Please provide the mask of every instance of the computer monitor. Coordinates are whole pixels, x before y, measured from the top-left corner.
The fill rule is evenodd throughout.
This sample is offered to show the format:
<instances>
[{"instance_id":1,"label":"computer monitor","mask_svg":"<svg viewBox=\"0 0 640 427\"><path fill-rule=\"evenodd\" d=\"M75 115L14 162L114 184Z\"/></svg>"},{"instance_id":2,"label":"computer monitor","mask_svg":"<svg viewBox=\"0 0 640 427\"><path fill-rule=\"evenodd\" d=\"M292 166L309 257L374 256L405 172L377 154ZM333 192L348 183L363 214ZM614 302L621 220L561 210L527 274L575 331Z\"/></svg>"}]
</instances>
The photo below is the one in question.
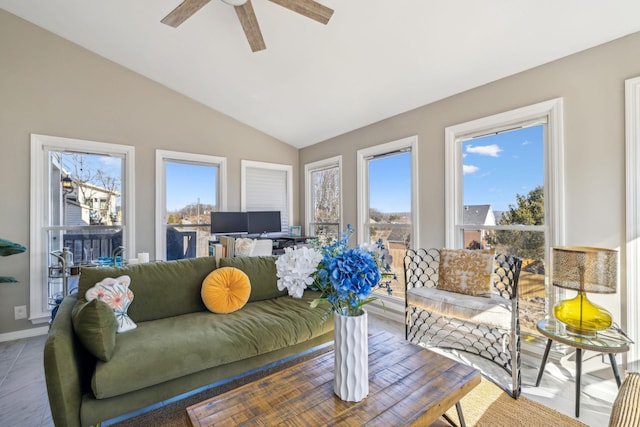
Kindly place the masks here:
<instances>
[{"instance_id":1,"label":"computer monitor","mask_svg":"<svg viewBox=\"0 0 640 427\"><path fill-rule=\"evenodd\" d=\"M211 234L246 234L248 231L248 217L246 212L211 212Z\"/></svg>"},{"instance_id":2,"label":"computer monitor","mask_svg":"<svg viewBox=\"0 0 640 427\"><path fill-rule=\"evenodd\" d=\"M280 211L256 211L252 212L248 212L248 234L260 234L272 232L280 232L282 231Z\"/></svg>"}]
</instances>

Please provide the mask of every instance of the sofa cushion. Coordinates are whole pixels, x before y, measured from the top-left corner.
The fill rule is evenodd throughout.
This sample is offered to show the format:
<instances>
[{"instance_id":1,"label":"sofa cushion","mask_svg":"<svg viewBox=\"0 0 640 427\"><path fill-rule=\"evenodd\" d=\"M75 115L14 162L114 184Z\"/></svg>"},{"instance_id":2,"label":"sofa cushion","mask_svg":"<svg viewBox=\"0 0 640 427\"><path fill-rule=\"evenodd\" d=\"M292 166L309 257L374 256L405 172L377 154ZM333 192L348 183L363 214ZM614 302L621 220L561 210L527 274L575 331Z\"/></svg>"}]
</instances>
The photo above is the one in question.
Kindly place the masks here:
<instances>
[{"instance_id":1,"label":"sofa cushion","mask_svg":"<svg viewBox=\"0 0 640 427\"><path fill-rule=\"evenodd\" d=\"M477 296L484 296L488 297L491 295L492 277L494 269L494 264L495 252L491 250L442 249L440 252L439 275L437 287L443 290Z\"/></svg>"},{"instance_id":2,"label":"sofa cushion","mask_svg":"<svg viewBox=\"0 0 640 427\"><path fill-rule=\"evenodd\" d=\"M105 362L110 360L115 349L117 324L115 315L111 307L101 300L95 299L89 302L82 297L74 306L72 312L72 322L75 333L82 344L87 350L97 358Z\"/></svg>"},{"instance_id":3,"label":"sofa cushion","mask_svg":"<svg viewBox=\"0 0 640 427\"><path fill-rule=\"evenodd\" d=\"M116 278L106 278L87 290L85 294L85 300L90 301L97 299L103 301L112 309L117 321L117 333L122 333L136 328L136 324L132 321L128 315L128 309L134 298L134 294L129 288L131 280L129 276L125 275Z\"/></svg>"},{"instance_id":4,"label":"sofa cushion","mask_svg":"<svg viewBox=\"0 0 640 427\"><path fill-rule=\"evenodd\" d=\"M406 295L408 305L415 306L443 316L467 320L478 323L507 329L511 329L511 321L512 301L493 294L488 297L480 297L446 291L436 288L423 286L409 289Z\"/></svg>"},{"instance_id":5,"label":"sofa cushion","mask_svg":"<svg viewBox=\"0 0 640 427\"><path fill-rule=\"evenodd\" d=\"M275 262L277 258L272 256L261 256L257 257L244 257L224 258L220 260L220 268L225 266L238 268L248 275L251 285L251 293L249 298L249 302L268 299L286 295L286 290L280 292L277 287L277 279Z\"/></svg>"},{"instance_id":6,"label":"sofa cushion","mask_svg":"<svg viewBox=\"0 0 640 427\"><path fill-rule=\"evenodd\" d=\"M286 297L248 303L242 310L221 316L205 311L140 323L137 329L117 336L116 351L108 363L98 361L92 379L92 388L95 396L100 399L118 395L164 382L206 369L253 357L297 344L322 335L333 330L333 320L326 307L310 308L310 302L319 297L318 293L307 291L301 299Z\"/></svg>"},{"instance_id":7,"label":"sofa cushion","mask_svg":"<svg viewBox=\"0 0 640 427\"><path fill-rule=\"evenodd\" d=\"M83 295L91 287L107 277L118 277L122 275L128 275L131 279L130 289L134 292L135 298L128 311L130 317L136 322L140 322L199 311L206 310L200 295L201 286L204 279L216 266L215 257L203 257L199 258L164 262L156 262L128 266L123 268L105 267L98 268L92 267L82 267L80 276L78 294Z\"/></svg>"},{"instance_id":8,"label":"sofa cushion","mask_svg":"<svg viewBox=\"0 0 640 427\"><path fill-rule=\"evenodd\" d=\"M231 267L222 267L215 270L208 275L202 283L201 296L205 305L210 312L221 314L227 314L238 310L244 306L247 302L251 291L251 285L248 276L239 269Z\"/></svg>"}]
</instances>

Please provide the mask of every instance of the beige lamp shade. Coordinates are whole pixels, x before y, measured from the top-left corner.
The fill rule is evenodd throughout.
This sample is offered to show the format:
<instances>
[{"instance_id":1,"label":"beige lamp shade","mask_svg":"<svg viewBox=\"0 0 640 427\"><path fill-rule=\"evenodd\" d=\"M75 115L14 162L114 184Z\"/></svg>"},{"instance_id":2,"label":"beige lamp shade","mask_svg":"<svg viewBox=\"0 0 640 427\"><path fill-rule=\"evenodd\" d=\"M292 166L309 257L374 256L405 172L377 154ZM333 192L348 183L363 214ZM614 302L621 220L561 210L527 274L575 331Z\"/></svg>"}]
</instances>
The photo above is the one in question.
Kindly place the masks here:
<instances>
[{"instance_id":1,"label":"beige lamp shade","mask_svg":"<svg viewBox=\"0 0 640 427\"><path fill-rule=\"evenodd\" d=\"M583 292L596 293L615 293L617 286L617 263L618 251L610 249L574 246L566 247L552 247L552 282L554 286Z\"/></svg>"}]
</instances>

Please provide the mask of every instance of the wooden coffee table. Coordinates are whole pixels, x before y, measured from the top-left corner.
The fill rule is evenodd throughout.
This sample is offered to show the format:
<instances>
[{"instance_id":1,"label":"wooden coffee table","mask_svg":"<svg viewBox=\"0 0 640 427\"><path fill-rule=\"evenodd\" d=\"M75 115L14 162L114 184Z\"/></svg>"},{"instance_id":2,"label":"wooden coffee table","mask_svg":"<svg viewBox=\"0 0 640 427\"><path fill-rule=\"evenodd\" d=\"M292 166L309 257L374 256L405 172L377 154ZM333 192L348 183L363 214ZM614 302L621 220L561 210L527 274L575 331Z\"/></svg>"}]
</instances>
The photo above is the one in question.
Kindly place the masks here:
<instances>
[{"instance_id":1,"label":"wooden coffee table","mask_svg":"<svg viewBox=\"0 0 640 427\"><path fill-rule=\"evenodd\" d=\"M410 343L385 332L369 336L369 377L370 391L368 397L357 403L341 401L333 392L334 353L331 351L187 408L188 415L193 426L281 425L294 426L310 426L327 425L354 426L429 425L455 404L481 381L480 371Z\"/></svg>"}]
</instances>

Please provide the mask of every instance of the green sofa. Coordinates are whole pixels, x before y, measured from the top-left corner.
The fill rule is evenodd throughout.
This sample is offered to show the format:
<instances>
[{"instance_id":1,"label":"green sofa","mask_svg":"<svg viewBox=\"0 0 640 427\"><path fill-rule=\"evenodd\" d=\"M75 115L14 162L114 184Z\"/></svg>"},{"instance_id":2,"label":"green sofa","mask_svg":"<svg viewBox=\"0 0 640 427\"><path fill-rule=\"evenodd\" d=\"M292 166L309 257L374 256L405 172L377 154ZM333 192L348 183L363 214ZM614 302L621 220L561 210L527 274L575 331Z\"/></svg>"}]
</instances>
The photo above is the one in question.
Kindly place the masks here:
<instances>
[{"instance_id":1,"label":"green sofa","mask_svg":"<svg viewBox=\"0 0 640 427\"><path fill-rule=\"evenodd\" d=\"M90 426L269 364L332 340L333 336L333 320L326 307L310 308L309 304L318 294L307 290L302 299L294 299L277 290L275 258L271 257L221 258L219 265L237 267L247 273L251 282L249 302L241 309L229 314L215 314L208 311L201 300L200 292L202 281L217 266L214 257L136 265L120 268L82 268L79 284L79 292L64 299L51 326L44 350L44 369L53 420L56 426ZM136 329L115 335L115 345L110 359L105 363L87 351L76 336L72 320L75 304L86 303L82 297L87 289L106 277L116 278L122 275L129 275L134 298L127 313L137 325Z\"/></svg>"}]
</instances>

